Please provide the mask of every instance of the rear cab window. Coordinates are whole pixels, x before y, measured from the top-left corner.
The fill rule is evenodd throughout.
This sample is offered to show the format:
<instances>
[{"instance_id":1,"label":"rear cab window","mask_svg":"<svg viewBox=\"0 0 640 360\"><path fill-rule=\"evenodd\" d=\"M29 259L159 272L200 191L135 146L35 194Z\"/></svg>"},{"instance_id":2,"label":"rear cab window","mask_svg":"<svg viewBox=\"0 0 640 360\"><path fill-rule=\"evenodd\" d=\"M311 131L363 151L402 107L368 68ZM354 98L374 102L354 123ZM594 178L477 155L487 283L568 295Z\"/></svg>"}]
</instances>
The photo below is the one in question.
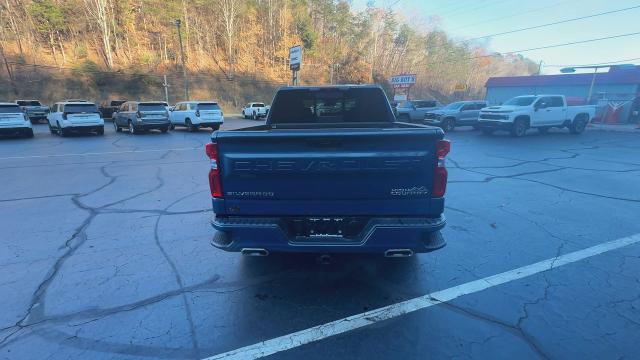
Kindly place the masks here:
<instances>
[{"instance_id":1,"label":"rear cab window","mask_svg":"<svg viewBox=\"0 0 640 360\"><path fill-rule=\"evenodd\" d=\"M265 107L265 104L263 103L255 103L251 106L254 107Z\"/></svg>"},{"instance_id":2,"label":"rear cab window","mask_svg":"<svg viewBox=\"0 0 640 360\"><path fill-rule=\"evenodd\" d=\"M22 113L22 109L17 105L9 104L5 104L7 105L0 105L0 113L6 114L21 113Z\"/></svg>"},{"instance_id":3,"label":"rear cab window","mask_svg":"<svg viewBox=\"0 0 640 360\"><path fill-rule=\"evenodd\" d=\"M65 104L64 107L64 112L69 113L99 113L98 109L95 104L87 103L83 104Z\"/></svg>"},{"instance_id":4,"label":"rear cab window","mask_svg":"<svg viewBox=\"0 0 640 360\"><path fill-rule=\"evenodd\" d=\"M389 107L387 98L381 89L373 88L312 88L308 89L295 89L282 91L277 94L271 109L269 122L273 124L292 123L342 123L365 122L394 122L394 117Z\"/></svg>"}]
</instances>

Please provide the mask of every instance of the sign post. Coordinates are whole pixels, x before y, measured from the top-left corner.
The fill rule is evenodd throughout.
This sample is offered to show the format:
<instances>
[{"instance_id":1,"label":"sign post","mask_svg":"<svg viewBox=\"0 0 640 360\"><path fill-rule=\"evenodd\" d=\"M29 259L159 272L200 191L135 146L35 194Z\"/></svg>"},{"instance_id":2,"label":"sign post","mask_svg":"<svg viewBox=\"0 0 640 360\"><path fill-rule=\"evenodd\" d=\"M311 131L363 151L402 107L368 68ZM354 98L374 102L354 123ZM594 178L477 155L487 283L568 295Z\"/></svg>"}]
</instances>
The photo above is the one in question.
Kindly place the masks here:
<instances>
[{"instance_id":1,"label":"sign post","mask_svg":"<svg viewBox=\"0 0 640 360\"><path fill-rule=\"evenodd\" d=\"M299 77L298 73L301 67L302 59L302 48L299 44L289 49L289 60L290 68L292 71L292 85L296 87L299 83Z\"/></svg>"}]
</instances>

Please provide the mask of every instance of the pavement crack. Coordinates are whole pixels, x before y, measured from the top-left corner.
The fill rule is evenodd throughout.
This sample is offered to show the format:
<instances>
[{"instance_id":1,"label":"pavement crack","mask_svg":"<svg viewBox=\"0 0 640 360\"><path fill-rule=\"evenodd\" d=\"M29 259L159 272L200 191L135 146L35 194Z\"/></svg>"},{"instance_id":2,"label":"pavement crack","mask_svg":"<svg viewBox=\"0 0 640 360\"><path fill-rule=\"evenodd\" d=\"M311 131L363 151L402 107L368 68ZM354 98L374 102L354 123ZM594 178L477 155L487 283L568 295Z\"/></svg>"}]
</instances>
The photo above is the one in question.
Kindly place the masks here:
<instances>
[{"instance_id":1,"label":"pavement crack","mask_svg":"<svg viewBox=\"0 0 640 360\"><path fill-rule=\"evenodd\" d=\"M520 326L520 324L516 325L511 324L487 314L474 310L455 305L449 302L441 302L436 299L432 301L438 301L440 306L461 315L468 317L472 319L481 321L493 326L495 326L521 339L541 358L546 359L551 359L542 349L533 336L524 331Z\"/></svg>"}]
</instances>

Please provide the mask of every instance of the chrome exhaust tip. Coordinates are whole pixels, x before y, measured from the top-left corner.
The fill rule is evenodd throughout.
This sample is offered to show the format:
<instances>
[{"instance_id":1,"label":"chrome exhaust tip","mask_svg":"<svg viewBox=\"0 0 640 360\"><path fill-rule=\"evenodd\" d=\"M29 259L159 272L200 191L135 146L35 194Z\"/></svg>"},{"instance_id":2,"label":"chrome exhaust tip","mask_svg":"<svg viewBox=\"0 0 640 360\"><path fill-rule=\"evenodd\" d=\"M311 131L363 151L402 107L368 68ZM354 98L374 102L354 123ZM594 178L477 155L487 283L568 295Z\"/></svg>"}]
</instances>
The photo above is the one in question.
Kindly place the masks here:
<instances>
[{"instance_id":1,"label":"chrome exhaust tip","mask_svg":"<svg viewBox=\"0 0 640 360\"><path fill-rule=\"evenodd\" d=\"M243 248L240 253L246 256L268 256L269 252L265 249L259 248Z\"/></svg>"},{"instance_id":2,"label":"chrome exhaust tip","mask_svg":"<svg viewBox=\"0 0 640 360\"><path fill-rule=\"evenodd\" d=\"M386 251L385 250L384 256L387 257L409 257L413 255L413 251L409 249L390 249Z\"/></svg>"}]
</instances>

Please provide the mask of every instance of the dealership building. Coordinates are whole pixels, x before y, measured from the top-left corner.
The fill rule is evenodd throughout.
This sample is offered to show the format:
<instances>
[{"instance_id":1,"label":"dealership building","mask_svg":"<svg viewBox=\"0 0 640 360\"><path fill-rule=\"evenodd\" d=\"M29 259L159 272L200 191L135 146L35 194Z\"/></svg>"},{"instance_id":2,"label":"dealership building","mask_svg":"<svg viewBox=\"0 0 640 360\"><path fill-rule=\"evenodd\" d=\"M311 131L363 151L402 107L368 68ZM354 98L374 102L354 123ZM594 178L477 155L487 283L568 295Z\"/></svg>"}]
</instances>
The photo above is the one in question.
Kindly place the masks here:
<instances>
[{"instance_id":1,"label":"dealership building","mask_svg":"<svg viewBox=\"0 0 640 360\"><path fill-rule=\"evenodd\" d=\"M597 113L596 118L607 123L621 123L638 122L640 114L640 66L626 67L611 66L608 72L572 74L499 77L491 77L486 84L486 99L489 104L495 105L500 104L513 97L521 95L550 94L556 94L565 95L570 105L588 103L596 105ZM590 101L588 96L593 82Z\"/></svg>"}]
</instances>

